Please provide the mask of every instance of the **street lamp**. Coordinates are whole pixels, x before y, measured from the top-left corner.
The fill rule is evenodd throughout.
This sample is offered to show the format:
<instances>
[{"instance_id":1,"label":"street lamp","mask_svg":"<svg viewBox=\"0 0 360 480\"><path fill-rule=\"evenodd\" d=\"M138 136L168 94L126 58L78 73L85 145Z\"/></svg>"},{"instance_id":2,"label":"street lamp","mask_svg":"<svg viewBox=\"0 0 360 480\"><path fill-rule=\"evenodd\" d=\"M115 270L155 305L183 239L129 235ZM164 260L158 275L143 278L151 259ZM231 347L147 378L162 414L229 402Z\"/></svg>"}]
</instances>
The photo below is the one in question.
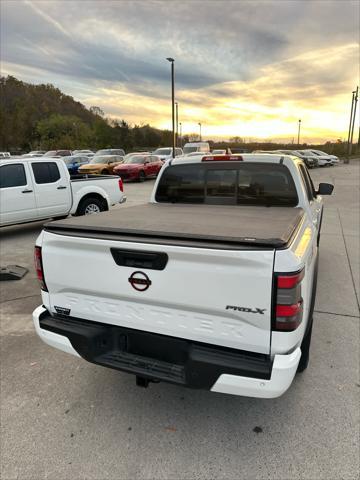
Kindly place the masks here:
<instances>
[{"instance_id":1,"label":"street lamp","mask_svg":"<svg viewBox=\"0 0 360 480\"><path fill-rule=\"evenodd\" d=\"M300 133L301 123L301 119L299 119L298 122L298 135L297 144L300 145Z\"/></svg>"},{"instance_id":2,"label":"street lamp","mask_svg":"<svg viewBox=\"0 0 360 480\"><path fill-rule=\"evenodd\" d=\"M344 159L344 163L349 163L349 157L351 150L350 145L351 133L352 125L353 113L354 103L356 91L353 91L352 94L352 100L350 117L350 121L348 134L347 149L347 158Z\"/></svg>"},{"instance_id":3,"label":"street lamp","mask_svg":"<svg viewBox=\"0 0 360 480\"><path fill-rule=\"evenodd\" d=\"M358 99L358 91L359 87L357 87L354 93L355 94L354 99L353 117L351 130L350 143L349 155L351 155L352 150L353 138L354 128L356 115L356 111Z\"/></svg>"},{"instance_id":4,"label":"street lamp","mask_svg":"<svg viewBox=\"0 0 360 480\"><path fill-rule=\"evenodd\" d=\"M200 141L202 140L201 127L201 123L200 122L198 123L199 127L199 131Z\"/></svg>"},{"instance_id":5,"label":"street lamp","mask_svg":"<svg viewBox=\"0 0 360 480\"><path fill-rule=\"evenodd\" d=\"M180 148L182 148L182 122L179 123L180 129Z\"/></svg>"},{"instance_id":6,"label":"street lamp","mask_svg":"<svg viewBox=\"0 0 360 480\"><path fill-rule=\"evenodd\" d=\"M178 102L175 102L176 112L176 116L175 114L176 120L175 119L176 126L175 143L176 147L178 147L178 130L179 132L178 128L179 124L178 126Z\"/></svg>"},{"instance_id":7,"label":"street lamp","mask_svg":"<svg viewBox=\"0 0 360 480\"><path fill-rule=\"evenodd\" d=\"M165 59L168 60L171 64L171 79L172 99L172 157L175 158L175 100L174 102L175 97L174 78L174 59L170 57L169 57Z\"/></svg>"}]
</instances>

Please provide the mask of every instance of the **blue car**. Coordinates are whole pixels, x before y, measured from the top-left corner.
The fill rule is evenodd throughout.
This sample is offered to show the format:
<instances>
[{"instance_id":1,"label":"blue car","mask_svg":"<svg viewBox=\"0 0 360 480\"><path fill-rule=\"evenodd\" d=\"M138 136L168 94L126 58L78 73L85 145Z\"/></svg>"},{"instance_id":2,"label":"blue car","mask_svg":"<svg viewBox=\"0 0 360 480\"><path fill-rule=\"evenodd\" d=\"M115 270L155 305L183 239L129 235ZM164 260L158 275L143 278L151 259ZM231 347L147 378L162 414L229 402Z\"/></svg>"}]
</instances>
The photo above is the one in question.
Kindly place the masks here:
<instances>
[{"instance_id":1,"label":"blue car","mask_svg":"<svg viewBox=\"0 0 360 480\"><path fill-rule=\"evenodd\" d=\"M89 157L84 155L75 155L77 156L72 156L62 157L62 158L66 164L70 175L73 175L78 173L78 168L83 165L89 163Z\"/></svg>"}]
</instances>

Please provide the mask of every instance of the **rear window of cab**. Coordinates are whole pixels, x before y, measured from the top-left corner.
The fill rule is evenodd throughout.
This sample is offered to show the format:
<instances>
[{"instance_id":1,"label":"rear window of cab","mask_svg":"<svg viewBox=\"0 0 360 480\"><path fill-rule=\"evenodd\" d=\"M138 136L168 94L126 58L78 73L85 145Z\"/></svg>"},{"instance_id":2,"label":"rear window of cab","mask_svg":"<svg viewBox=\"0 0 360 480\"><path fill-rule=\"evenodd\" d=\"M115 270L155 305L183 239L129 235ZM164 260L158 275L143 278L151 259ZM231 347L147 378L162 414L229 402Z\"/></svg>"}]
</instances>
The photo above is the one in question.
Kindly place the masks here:
<instances>
[{"instance_id":1,"label":"rear window of cab","mask_svg":"<svg viewBox=\"0 0 360 480\"><path fill-rule=\"evenodd\" d=\"M223 162L171 165L162 173L155 197L156 202L164 203L180 203L234 205L288 206L293 207L298 204L298 198L296 188L292 177L287 167L281 164L227 162L225 166Z\"/></svg>"}]
</instances>

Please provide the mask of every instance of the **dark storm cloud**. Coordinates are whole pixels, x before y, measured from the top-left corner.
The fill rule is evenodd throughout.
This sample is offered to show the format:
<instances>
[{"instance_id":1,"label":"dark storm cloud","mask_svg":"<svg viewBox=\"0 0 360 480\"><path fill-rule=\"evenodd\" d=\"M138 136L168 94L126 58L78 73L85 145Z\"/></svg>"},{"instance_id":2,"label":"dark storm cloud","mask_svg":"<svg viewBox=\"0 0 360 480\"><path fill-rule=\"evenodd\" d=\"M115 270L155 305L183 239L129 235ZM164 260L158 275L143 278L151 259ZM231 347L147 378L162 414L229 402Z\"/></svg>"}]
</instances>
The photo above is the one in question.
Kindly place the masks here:
<instances>
[{"instance_id":1,"label":"dark storm cloud","mask_svg":"<svg viewBox=\"0 0 360 480\"><path fill-rule=\"evenodd\" d=\"M145 80L161 83L168 81L168 67L164 58L173 55L176 59L176 75L178 86L197 88L226 80L243 79L252 75L250 67L274 57L287 43L282 34L256 25L249 25L249 20L257 11L247 3L187 2L177 7L175 2L69 2L3 2L2 13L2 61L39 68L53 73L94 80L121 81L133 86Z\"/></svg>"},{"instance_id":2,"label":"dark storm cloud","mask_svg":"<svg viewBox=\"0 0 360 480\"><path fill-rule=\"evenodd\" d=\"M324 41L323 27L331 34L325 36L330 44L334 37L350 39L355 34L356 24L350 10L355 9L355 2L341 2L341 7L334 2L321 1L315 2L248 2L244 1L226 2L211 1L173 2L148 1L144 2L111 2L107 1L89 2L24 1L2 2L2 61L39 68L52 74L65 75L89 81L124 82L136 91L144 81L155 82L154 86L161 92L160 84L168 81L168 66L164 58L173 55L176 59L176 76L179 87L188 88L198 88L230 80L243 80L254 77L259 66L277 60L291 51L296 52L298 48L297 40L301 41L302 47L310 41L307 29L311 31L313 46Z\"/></svg>"},{"instance_id":3,"label":"dark storm cloud","mask_svg":"<svg viewBox=\"0 0 360 480\"><path fill-rule=\"evenodd\" d=\"M4 73L11 72L23 79L37 82L52 82L59 86L66 85L65 91L84 101L103 101L107 112L116 114L119 110L114 99L122 99L121 111L134 112L133 118L140 119L145 110L152 108L155 116L154 102L169 98L169 64L165 59L169 56L176 58L176 76L177 98L181 104L195 109L219 107L224 99L251 102L268 107L275 107L289 100L310 105L349 90L358 71L355 46L359 35L359 2L350 0L276 1L209 1L113 1L103 0L91 1L1 0L1 57ZM210 113L215 121L217 112ZM161 108L156 115L162 116Z\"/></svg>"}]
</instances>

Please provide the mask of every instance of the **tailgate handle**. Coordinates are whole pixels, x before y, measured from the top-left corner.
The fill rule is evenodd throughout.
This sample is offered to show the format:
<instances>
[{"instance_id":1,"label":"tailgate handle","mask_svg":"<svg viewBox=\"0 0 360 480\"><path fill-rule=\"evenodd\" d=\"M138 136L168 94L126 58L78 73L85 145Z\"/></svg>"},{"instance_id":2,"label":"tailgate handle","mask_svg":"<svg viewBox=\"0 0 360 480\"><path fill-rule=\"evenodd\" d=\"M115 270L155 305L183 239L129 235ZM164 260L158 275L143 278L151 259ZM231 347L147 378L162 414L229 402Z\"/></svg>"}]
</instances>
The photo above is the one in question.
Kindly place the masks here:
<instances>
[{"instance_id":1,"label":"tailgate handle","mask_svg":"<svg viewBox=\"0 0 360 480\"><path fill-rule=\"evenodd\" d=\"M122 266L134 268L150 269L157 270L164 270L167 264L168 260L168 255L165 253L143 251L116 249L118 248L111 248L111 253L117 265Z\"/></svg>"}]
</instances>

